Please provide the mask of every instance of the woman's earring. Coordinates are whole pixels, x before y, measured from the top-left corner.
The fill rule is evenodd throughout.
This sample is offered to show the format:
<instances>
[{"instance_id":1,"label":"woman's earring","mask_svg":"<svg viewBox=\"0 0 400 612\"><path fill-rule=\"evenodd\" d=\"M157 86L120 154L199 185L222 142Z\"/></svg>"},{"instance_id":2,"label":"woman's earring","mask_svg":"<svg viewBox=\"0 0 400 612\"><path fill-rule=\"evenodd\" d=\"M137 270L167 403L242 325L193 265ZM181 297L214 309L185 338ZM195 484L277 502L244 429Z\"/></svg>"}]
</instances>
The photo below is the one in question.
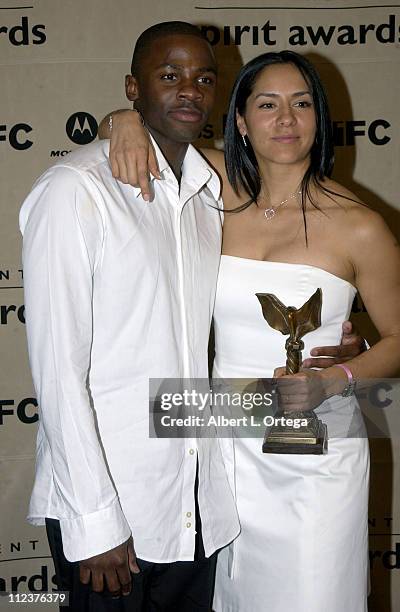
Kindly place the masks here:
<instances>
[{"instance_id":1,"label":"woman's earring","mask_svg":"<svg viewBox=\"0 0 400 612\"><path fill-rule=\"evenodd\" d=\"M245 147L247 148L248 144L247 146L246 135L242 135L242 139Z\"/></svg>"}]
</instances>

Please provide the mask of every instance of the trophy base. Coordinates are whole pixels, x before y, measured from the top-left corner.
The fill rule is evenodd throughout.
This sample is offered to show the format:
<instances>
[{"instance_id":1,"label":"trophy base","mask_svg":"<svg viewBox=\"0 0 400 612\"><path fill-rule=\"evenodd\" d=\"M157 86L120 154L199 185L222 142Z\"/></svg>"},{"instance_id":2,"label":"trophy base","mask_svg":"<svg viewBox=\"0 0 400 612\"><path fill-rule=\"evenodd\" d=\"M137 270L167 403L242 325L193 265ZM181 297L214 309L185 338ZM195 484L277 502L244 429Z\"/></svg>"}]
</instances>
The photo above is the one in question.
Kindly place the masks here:
<instances>
[{"instance_id":1,"label":"trophy base","mask_svg":"<svg viewBox=\"0 0 400 612\"><path fill-rule=\"evenodd\" d=\"M328 443L327 425L320 421L313 411L302 413L301 419L307 418L308 424L298 429L294 429L290 427L281 425L274 425L267 433L262 448L262 453L281 454L313 454L318 455L327 453Z\"/></svg>"}]
</instances>

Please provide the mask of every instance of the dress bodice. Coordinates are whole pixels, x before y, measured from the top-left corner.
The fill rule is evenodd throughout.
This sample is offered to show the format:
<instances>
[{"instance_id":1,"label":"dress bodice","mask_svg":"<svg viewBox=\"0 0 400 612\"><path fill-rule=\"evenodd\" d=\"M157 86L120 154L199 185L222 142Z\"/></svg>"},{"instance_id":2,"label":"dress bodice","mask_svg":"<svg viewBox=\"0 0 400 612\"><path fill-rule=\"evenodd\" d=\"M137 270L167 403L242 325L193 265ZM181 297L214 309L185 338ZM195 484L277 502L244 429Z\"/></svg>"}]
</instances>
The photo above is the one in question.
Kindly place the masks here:
<instances>
[{"instance_id":1,"label":"dress bodice","mask_svg":"<svg viewBox=\"0 0 400 612\"><path fill-rule=\"evenodd\" d=\"M284 366L286 361L285 342L286 336L270 327L264 318L256 293L273 293L284 305L298 308L305 303L318 287L322 289L321 327L305 335L303 339L305 346L303 353L303 359L309 356L310 349L314 347L340 344L343 322L348 319L356 292L356 288L348 282L320 268L308 265L255 260L223 255L220 266L214 316L216 354L215 367L218 376L229 377L270 377L276 367Z\"/></svg>"},{"instance_id":2,"label":"dress bodice","mask_svg":"<svg viewBox=\"0 0 400 612\"><path fill-rule=\"evenodd\" d=\"M285 341L287 337L271 327L265 320L256 293L273 293L285 306L301 307L318 288L322 289L321 327L303 336L305 346L302 355L303 359L308 357L312 348L319 346L332 346L340 344L342 332L342 323L348 319L357 290L351 283L320 268L308 265L255 260L223 255L221 260L214 313L215 345L214 378L268 378L273 376L274 369L286 363ZM315 412L328 424L329 434L334 436L363 435L364 427L356 400L334 396L319 406Z\"/></svg>"}]
</instances>

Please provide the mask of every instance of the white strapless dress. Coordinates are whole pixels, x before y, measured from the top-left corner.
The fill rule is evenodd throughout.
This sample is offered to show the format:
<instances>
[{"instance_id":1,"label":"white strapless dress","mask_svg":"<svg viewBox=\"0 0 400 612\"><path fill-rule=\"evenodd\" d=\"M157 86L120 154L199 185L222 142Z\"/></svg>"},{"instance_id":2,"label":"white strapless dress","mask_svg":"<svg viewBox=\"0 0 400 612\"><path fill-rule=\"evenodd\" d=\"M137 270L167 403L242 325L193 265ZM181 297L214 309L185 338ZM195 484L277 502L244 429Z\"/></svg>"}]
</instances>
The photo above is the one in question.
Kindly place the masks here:
<instances>
[{"instance_id":1,"label":"white strapless dress","mask_svg":"<svg viewBox=\"0 0 400 612\"><path fill-rule=\"evenodd\" d=\"M334 396L315 411L328 426L329 446L327 455L280 455L262 454L262 438L219 439L236 500L242 532L236 540L219 553L213 609L217 612L366 612L368 581L368 515L369 449L362 418L355 399ZM305 336L304 359L313 346L336 345L340 343L342 322L348 318L356 290L350 283L322 269L308 265L268 262L222 255L214 315L216 355L214 365L214 377L233 378L253 378L272 377L274 368L285 364L285 338L266 324L255 293L274 293L285 305L299 307L321 286L323 294L321 327Z\"/></svg>"}]
</instances>

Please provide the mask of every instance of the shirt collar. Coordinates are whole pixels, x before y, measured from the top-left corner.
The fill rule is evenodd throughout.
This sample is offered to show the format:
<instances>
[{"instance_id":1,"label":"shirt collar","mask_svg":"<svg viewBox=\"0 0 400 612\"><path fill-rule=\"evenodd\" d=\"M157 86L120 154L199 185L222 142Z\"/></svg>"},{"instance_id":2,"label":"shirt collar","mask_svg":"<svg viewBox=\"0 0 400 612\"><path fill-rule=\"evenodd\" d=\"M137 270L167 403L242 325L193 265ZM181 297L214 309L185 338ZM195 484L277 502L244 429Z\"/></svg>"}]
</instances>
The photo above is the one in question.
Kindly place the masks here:
<instances>
[{"instance_id":1,"label":"shirt collar","mask_svg":"<svg viewBox=\"0 0 400 612\"><path fill-rule=\"evenodd\" d=\"M215 172L210 166L205 159L193 145L189 144L182 166L182 181L186 183L195 189L194 193L198 192L201 188L207 185L211 193L215 200L219 199L221 192L221 185L220 180ZM149 134L152 143L154 147L160 173L163 179L166 180L171 169L159 146L153 137ZM141 191L140 187L132 187L136 198L141 195ZM157 180L151 173L150 175L150 183Z\"/></svg>"},{"instance_id":2,"label":"shirt collar","mask_svg":"<svg viewBox=\"0 0 400 612\"><path fill-rule=\"evenodd\" d=\"M199 190L206 184L215 200L219 199L221 192L221 183L219 178L215 171L211 167L206 160L193 145L189 145L187 152L185 156L182 168L182 179Z\"/></svg>"}]
</instances>

